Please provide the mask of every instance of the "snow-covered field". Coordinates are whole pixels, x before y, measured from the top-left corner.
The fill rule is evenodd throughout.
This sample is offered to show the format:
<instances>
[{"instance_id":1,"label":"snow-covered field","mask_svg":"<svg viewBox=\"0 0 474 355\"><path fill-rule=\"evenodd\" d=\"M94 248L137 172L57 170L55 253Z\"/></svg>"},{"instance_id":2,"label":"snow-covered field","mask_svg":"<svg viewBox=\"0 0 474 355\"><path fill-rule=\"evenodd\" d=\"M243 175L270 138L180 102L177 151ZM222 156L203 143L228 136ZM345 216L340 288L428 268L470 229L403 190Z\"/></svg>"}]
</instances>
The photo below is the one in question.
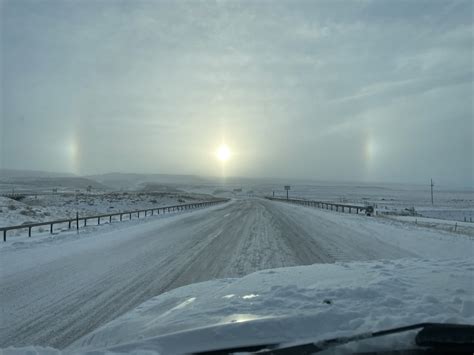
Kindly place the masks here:
<instances>
[{"instance_id":1,"label":"snow-covered field","mask_svg":"<svg viewBox=\"0 0 474 355\"><path fill-rule=\"evenodd\" d=\"M269 317L307 316L308 322L327 323L326 327L318 328L318 338L331 334L346 334L409 322L433 320L473 322L473 271L474 241L471 223L427 218L420 216L381 215L376 217L340 213L251 197L271 195L271 185L250 184L242 186L242 192L232 192L238 185L211 184L171 186L137 183L138 191L108 191L76 194L68 193L28 195L19 201L0 198L0 225L49 220L74 215L76 210L86 215L168 205L209 199L211 194L235 197L231 202L205 209L85 228L78 232L56 230L54 235L37 231L30 239L24 234L15 235L0 245L1 288L0 347L38 345L64 349L74 343L92 347L118 343L118 338L104 336L129 327L128 319L137 330L119 341L135 342L141 329L151 338L163 334L163 329L182 330L181 325L205 326L217 321L241 327L235 324L256 317L260 323ZM417 193L386 189L316 186L307 187L295 185L291 193L298 196L318 200L371 203L394 196L393 211L415 206L416 211L433 210ZM451 192L445 194L444 205L438 200L438 210L470 211L472 199L470 192ZM296 310L287 314L277 312L278 307ZM298 320L287 320L293 329L298 329ZM100 328L93 342L88 334ZM331 299L331 305L319 302L314 299ZM275 331L285 328L277 321ZM143 309L155 320L144 317ZM289 338L294 335L276 332ZM182 311L192 311L186 316Z\"/></svg>"},{"instance_id":2,"label":"snow-covered field","mask_svg":"<svg viewBox=\"0 0 474 355\"><path fill-rule=\"evenodd\" d=\"M74 194L70 193L35 195L28 195L18 201L11 198L0 196L0 227L30 223L48 221L75 217L77 211L80 217L102 214L136 210L210 200L215 197L208 195L188 193L181 191L174 192L116 192L85 194ZM26 229L16 231L9 231L9 236L16 235L25 235ZM37 227L34 232L41 232L47 230L47 227Z\"/></svg>"},{"instance_id":3,"label":"snow-covered field","mask_svg":"<svg viewBox=\"0 0 474 355\"><path fill-rule=\"evenodd\" d=\"M386 217L391 219L404 222L413 223L417 225L430 228L435 229L443 230L455 233L464 234L471 236L474 236L474 223L468 222L462 222L455 220L422 217L406 216L390 215Z\"/></svg>"},{"instance_id":4,"label":"snow-covered field","mask_svg":"<svg viewBox=\"0 0 474 355\"><path fill-rule=\"evenodd\" d=\"M386 183L370 184L366 183L316 182L284 181L277 183L270 181L256 181L248 179L243 179L228 182L218 188L214 186L208 186L192 187L193 191L212 193L218 192L222 196L245 195L270 196L275 192L275 197L286 197L286 193L283 189L284 185L291 185L290 197L332 202L364 205L368 204L376 206L380 213L403 214L409 213L413 208L416 213L423 217L462 221L474 221L474 191L473 187L455 188L448 186L435 186L434 195L434 206L431 202L430 185L392 184ZM234 193L234 188L243 188L241 193Z\"/></svg>"},{"instance_id":5,"label":"snow-covered field","mask_svg":"<svg viewBox=\"0 0 474 355\"><path fill-rule=\"evenodd\" d=\"M85 238L45 238L46 242L38 242L44 237L30 238L13 238L0 246L0 260L2 274L0 296L2 303L0 346L48 345L63 348L93 330L153 297L173 289L198 282L226 278L242 277L256 271L281 267L326 263L375 260L394 260L402 258L463 259L472 257L474 244L471 237L433 230L386 219L344 214L254 198L237 200L207 209L167 217L151 218L144 222L117 224L103 227ZM358 301L371 302L370 297Z\"/></svg>"}]
</instances>

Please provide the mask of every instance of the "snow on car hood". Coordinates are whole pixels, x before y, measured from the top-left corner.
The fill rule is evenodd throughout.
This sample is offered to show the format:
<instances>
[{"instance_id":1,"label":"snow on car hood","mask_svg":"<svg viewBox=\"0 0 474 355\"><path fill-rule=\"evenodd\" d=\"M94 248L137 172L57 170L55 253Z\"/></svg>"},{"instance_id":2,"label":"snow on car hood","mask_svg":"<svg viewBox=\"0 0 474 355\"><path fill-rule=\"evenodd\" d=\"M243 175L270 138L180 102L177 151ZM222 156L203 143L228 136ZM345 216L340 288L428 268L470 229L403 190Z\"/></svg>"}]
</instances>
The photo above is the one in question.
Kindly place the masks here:
<instances>
[{"instance_id":1,"label":"snow on car hood","mask_svg":"<svg viewBox=\"0 0 474 355\"><path fill-rule=\"evenodd\" d=\"M405 259L373 262L359 262L313 265L267 270L254 273L238 279L227 279L205 282L182 287L153 298L129 312L80 339L69 347L68 351L83 351L107 349L117 352L150 349L164 353L179 353L246 344L288 341L311 338L316 340L420 322L445 322L474 324L474 291L473 280L474 262L470 260L448 260Z\"/></svg>"}]
</instances>

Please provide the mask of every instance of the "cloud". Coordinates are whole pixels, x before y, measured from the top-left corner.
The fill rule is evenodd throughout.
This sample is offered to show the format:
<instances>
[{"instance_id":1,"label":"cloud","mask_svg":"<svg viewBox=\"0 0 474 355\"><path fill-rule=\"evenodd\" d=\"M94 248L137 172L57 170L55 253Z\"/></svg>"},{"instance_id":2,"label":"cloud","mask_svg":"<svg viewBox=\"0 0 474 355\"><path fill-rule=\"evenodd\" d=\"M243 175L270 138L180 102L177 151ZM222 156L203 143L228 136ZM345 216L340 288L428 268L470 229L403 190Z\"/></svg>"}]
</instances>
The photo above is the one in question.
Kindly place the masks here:
<instances>
[{"instance_id":1,"label":"cloud","mask_svg":"<svg viewBox=\"0 0 474 355\"><path fill-rule=\"evenodd\" d=\"M7 167L67 171L72 165L60 146L73 137L78 164L74 165L80 174L114 170L219 174L219 167L207 155L224 139L232 143L234 150L243 152L233 166L229 165L229 174L332 179L344 175L348 179L392 179L386 162L389 158L398 164L397 181L424 181L431 164L437 167L434 171L451 183L471 184L472 170L452 165L471 160L472 133L472 3L468 1L443 2L431 1L357 1L351 2L317 1L214 2L84 1L25 1L5 1L2 10L2 51L3 147L1 164ZM439 139L445 134L456 135L445 124L451 120L459 132L455 143L426 139L422 127ZM429 160L408 152L419 151L416 138L407 127L421 135L419 147L432 154ZM114 153L121 144L131 147L120 162L114 161ZM395 149L395 143L410 136L410 149ZM367 146L378 147L377 154L372 154L368 169ZM430 119L438 123L426 127Z\"/></svg>"}]
</instances>

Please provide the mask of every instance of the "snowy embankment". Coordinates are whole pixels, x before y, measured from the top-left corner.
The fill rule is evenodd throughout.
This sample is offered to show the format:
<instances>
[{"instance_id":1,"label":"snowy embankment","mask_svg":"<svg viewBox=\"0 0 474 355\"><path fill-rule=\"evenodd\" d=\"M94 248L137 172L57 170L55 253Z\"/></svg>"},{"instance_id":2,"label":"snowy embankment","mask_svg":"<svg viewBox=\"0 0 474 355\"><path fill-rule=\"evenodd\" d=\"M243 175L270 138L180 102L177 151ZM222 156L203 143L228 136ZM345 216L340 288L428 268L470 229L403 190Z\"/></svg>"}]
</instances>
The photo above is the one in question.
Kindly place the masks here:
<instances>
[{"instance_id":1,"label":"snowy embankment","mask_svg":"<svg viewBox=\"0 0 474 355\"><path fill-rule=\"evenodd\" d=\"M402 222L413 223L422 227L426 227L436 229L472 236L474 236L474 222L465 222L454 220L450 220L435 218L420 217L410 216L402 216L388 215L384 217L395 220L397 220Z\"/></svg>"},{"instance_id":2,"label":"snowy embankment","mask_svg":"<svg viewBox=\"0 0 474 355\"><path fill-rule=\"evenodd\" d=\"M80 217L119 212L162 207L194 202L209 201L215 197L208 195L188 193L180 191L174 192L152 192L120 192L85 194L62 193L39 195L28 195L17 201L7 197L0 196L0 227L56 220L67 218L74 218L78 212ZM25 235L27 230L14 230L9 232L9 235ZM48 227L34 228L34 234L48 231Z\"/></svg>"}]
</instances>

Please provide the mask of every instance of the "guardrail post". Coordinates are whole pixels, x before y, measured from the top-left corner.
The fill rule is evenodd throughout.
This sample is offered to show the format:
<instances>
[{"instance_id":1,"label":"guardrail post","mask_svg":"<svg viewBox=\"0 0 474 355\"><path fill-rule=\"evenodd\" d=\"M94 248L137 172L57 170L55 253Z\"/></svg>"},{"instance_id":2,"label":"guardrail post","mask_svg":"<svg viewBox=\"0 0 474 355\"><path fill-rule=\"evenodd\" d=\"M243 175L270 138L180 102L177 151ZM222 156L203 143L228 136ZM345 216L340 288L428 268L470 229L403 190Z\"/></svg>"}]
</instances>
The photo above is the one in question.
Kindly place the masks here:
<instances>
[{"instance_id":1,"label":"guardrail post","mask_svg":"<svg viewBox=\"0 0 474 355\"><path fill-rule=\"evenodd\" d=\"M87 218L85 218L84 221L84 227L87 226Z\"/></svg>"},{"instance_id":2,"label":"guardrail post","mask_svg":"<svg viewBox=\"0 0 474 355\"><path fill-rule=\"evenodd\" d=\"M70 220L69 219L68 225L68 229L71 229L71 225L72 221Z\"/></svg>"},{"instance_id":3,"label":"guardrail post","mask_svg":"<svg viewBox=\"0 0 474 355\"><path fill-rule=\"evenodd\" d=\"M120 213L120 220L121 222L123 218L123 214L121 213Z\"/></svg>"},{"instance_id":4,"label":"guardrail post","mask_svg":"<svg viewBox=\"0 0 474 355\"><path fill-rule=\"evenodd\" d=\"M112 222L112 215L110 215L109 218L109 224L113 223Z\"/></svg>"},{"instance_id":5,"label":"guardrail post","mask_svg":"<svg viewBox=\"0 0 474 355\"><path fill-rule=\"evenodd\" d=\"M145 217L147 217L147 210L145 210Z\"/></svg>"},{"instance_id":6,"label":"guardrail post","mask_svg":"<svg viewBox=\"0 0 474 355\"><path fill-rule=\"evenodd\" d=\"M54 233L53 232L53 223L51 223L50 226L50 234Z\"/></svg>"},{"instance_id":7,"label":"guardrail post","mask_svg":"<svg viewBox=\"0 0 474 355\"><path fill-rule=\"evenodd\" d=\"M130 213L129 216L129 220L133 219L132 218L132 213Z\"/></svg>"},{"instance_id":8,"label":"guardrail post","mask_svg":"<svg viewBox=\"0 0 474 355\"><path fill-rule=\"evenodd\" d=\"M350 206L349 208L349 214L351 214L351 212L352 208Z\"/></svg>"},{"instance_id":9,"label":"guardrail post","mask_svg":"<svg viewBox=\"0 0 474 355\"><path fill-rule=\"evenodd\" d=\"M98 217L98 225L100 225L100 217Z\"/></svg>"},{"instance_id":10,"label":"guardrail post","mask_svg":"<svg viewBox=\"0 0 474 355\"><path fill-rule=\"evenodd\" d=\"M3 241L6 242L6 232L8 231L4 230L3 233Z\"/></svg>"},{"instance_id":11,"label":"guardrail post","mask_svg":"<svg viewBox=\"0 0 474 355\"><path fill-rule=\"evenodd\" d=\"M79 215L77 211L76 214L76 229L79 230Z\"/></svg>"},{"instance_id":12,"label":"guardrail post","mask_svg":"<svg viewBox=\"0 0 474 355\"><path fill-rule=\"evenodd\" d=\"M31 237L31 231L32 227L29 227L28 230L28 237Z\"/></svg>"}]
</instances>

